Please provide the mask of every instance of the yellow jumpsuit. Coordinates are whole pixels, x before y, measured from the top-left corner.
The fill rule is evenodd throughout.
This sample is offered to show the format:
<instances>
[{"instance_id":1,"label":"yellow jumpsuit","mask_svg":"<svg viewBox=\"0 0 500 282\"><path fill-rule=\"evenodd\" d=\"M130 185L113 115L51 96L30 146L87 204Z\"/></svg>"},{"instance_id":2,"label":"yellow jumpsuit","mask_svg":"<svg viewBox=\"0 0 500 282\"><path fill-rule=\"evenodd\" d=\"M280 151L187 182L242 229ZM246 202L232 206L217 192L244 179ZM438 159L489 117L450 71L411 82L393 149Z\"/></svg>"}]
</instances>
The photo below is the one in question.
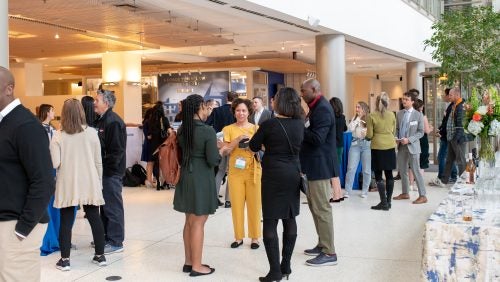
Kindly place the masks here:
<instances>
[{"instance_id":1,"label":"yellow jumpsuit","mask_svg":"<svg viewBox=\"0 0 500 282\"><path fill-rule=\"evenodd\" d=\"M262 173L261 164L254 158L254 153L247 148L244 149L236 147L230 154L228 169L228 179L232 213L233 224L235 240L241 240L245 237L244 216L246 203L247 208L248 236L250 238L256 239L261 237L261 177ZM246 128L238 127L235 123L223 128L224 138L224 142L230 142L242 135L251 137L257 131L257 126L253 126ZM245 164L244 168L237 168L236 163L237 159L244 160Z\"/></svg>"}]
</instances>

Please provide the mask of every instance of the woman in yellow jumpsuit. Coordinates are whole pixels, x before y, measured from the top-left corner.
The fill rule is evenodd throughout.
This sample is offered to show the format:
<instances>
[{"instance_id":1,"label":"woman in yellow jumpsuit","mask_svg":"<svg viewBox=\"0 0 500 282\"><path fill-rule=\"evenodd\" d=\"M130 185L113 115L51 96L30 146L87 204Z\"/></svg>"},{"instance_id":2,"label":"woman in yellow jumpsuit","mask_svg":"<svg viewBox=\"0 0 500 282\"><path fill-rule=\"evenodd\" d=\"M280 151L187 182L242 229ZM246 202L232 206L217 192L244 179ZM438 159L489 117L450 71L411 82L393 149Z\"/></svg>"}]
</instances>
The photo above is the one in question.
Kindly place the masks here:
<instances>
[{"instance_id":1,"label":"woman in yellow jumpsuit","mask_svg":"<svg viewBox=\"0 0 500 282\"><path fill-rule=\"evenodd\" d=\"M261 167L256 155L248 148L248 141L257 130L257 126L250 123L248 119L252 109L250 100L238 98L232 102L232 111L236 118L236 122L223 128L225 147L224 151L230 153L228 169L228 183L230 183L229 193L230 193L233 224L235 241L231 244L231 248L236 248L242 245L245 234L244 220L245 204L247 208L248 237L252 239L250 248L255 249L259 248L259 239L261 236Z\"/></svg>"}]
</instances>

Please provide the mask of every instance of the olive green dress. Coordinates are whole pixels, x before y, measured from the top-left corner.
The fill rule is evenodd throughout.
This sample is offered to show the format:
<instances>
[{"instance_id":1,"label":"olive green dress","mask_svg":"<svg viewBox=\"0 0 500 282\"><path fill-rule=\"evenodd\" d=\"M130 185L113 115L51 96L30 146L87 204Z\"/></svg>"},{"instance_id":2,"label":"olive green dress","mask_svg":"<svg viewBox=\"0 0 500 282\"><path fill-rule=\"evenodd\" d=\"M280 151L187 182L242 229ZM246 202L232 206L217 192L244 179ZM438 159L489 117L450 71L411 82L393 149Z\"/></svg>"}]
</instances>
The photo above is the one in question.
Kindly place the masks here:
<instances>
[{"instance_id":1,"label":"olive green dress","mask_svg":"<svg viewBox=\"0 0 500 282\"><path fill-rule=\"evenodd\" d=\"M221 158L217 146L217 141L215 132L213 128L196 119L194 122L194 137L190 160L186 165L182 165L179 183L176 186L174 198L174 208L176 211L198 215L204 215L213 214L218 207L218 200L215 183L214 167L218 165ZM178 142L181 149L184 153L186 146L185 139L181 129L178 136Z\"/></svg>"}]
</instances>

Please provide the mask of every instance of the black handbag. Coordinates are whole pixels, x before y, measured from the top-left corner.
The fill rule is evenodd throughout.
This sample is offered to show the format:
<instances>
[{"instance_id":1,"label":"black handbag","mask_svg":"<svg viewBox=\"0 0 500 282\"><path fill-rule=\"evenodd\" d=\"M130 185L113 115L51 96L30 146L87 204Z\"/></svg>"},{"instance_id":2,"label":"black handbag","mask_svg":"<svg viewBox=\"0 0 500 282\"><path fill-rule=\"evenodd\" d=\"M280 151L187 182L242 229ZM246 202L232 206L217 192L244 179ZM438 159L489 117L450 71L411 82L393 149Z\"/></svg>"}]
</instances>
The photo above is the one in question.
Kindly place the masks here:
<instances>
[{"instance_id":1,"label":"black handbag","mask_svg":"<svg viewBox=\"0 0 500 282\"><path fill-rule=\"evenodd\" d=\"M308 182L307 177L306 175L301 173L301 169L300 164L299 162L299 170L300 178L299 187L301 191L302 192L307 195L308 189ZM291 153L293 154L293 149L290 140L286 131L284 127L280 121L279 118L276 118L276 119L282 128L284 132L288 142Z\"/></svg>"}]
</instances>

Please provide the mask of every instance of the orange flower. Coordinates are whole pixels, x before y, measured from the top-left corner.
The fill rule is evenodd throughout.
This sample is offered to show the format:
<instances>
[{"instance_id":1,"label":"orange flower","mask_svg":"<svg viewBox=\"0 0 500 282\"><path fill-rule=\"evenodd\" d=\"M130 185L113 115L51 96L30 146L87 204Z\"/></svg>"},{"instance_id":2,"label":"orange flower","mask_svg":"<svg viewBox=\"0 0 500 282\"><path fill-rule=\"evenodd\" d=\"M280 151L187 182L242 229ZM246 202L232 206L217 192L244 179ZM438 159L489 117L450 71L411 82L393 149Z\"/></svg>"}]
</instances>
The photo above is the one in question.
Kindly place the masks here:
<instances>
[{"instance_id":1,"label":"orange flower","mask_svg":"<svg viewBox=\"0 0 500 282\"><path fill-rule=\"evenodd\" d=\"M482 116L478 113L474 113L472 119L477 122L481 120L482 118Z\"/></svg>"}]
</instances>

